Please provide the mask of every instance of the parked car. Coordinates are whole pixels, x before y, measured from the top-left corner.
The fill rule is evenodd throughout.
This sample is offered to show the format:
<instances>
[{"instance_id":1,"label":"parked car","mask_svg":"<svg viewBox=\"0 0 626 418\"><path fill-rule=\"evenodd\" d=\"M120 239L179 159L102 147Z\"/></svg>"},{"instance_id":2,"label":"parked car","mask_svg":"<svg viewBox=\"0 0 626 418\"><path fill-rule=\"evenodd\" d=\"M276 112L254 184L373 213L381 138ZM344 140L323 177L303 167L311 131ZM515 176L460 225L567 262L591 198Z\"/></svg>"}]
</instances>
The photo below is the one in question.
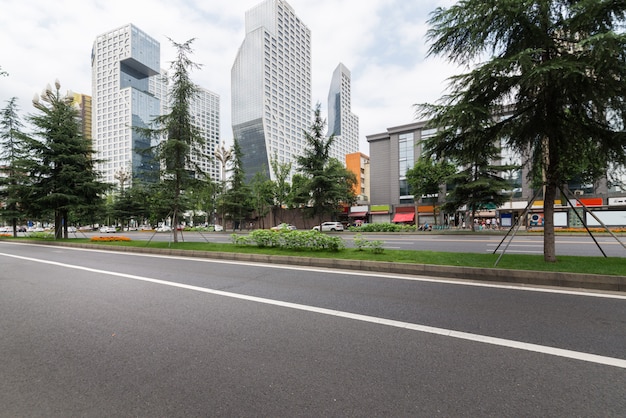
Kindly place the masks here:
<instances>
[{"instance_id":1,"label":"parked car","mask_svg":"<svg viewBox=\"0 0 626 418\"><path fill-rule=\"evenodd\" d=\"M166 225L162 225L156 228L156 232L171 232L172 230L173 229L169 226Z\"/></svg>"},{"instance_id":2,"label":"parked car","mask_svg":"<svg viewBox=\"0 0 626 418\"><path fill-rule=\"evenodd\" d=\"M340 222L323 222L321 225L321 231L325 232L330 231L343 231L344 227L342 223ZM320 225L316 225L311 229L318 231L320 231Z\"/></svg>"},{"instance_id":3,"label":"parked car","mask_svg":"<svg viewBox=\"0 0 626 418\"><path fill-rule=\"evenodd\" d=\"M76 233L77 231L76 227L72 226L68 226L67 229L68 233Z\"/></svg>"},{"instance_id":4,"label":"parked car","mask_svg":"<svg viewBox=\"0 0 626 418\"><path fill-rule=\"evenodd\" d=\"M223 231L223 226L216 224L214 225L208 225L207 228L210 231L220 232Z\"/></svg>"},{"instance_id":5,"label":"parked car","mask_svg":"<svg viewBox=\"0 0 626 418\"><path fill-rule=\"evenodd\" d=\"M116 228L112 226L101 226L99 230L100 233L114 233L116 232Z\"/></svg>"},{"instance_id":6,"label":"parked car","mask_svg":"<svg viewBox=\"0 0 626 418\"><path fill-rule=\"evenodd\" d=\"M271 230L276 231L284 231L295 230L297 229L294 225L286 223L282 223L280 224L270 228Z\"/></svg>"}]
</instances>

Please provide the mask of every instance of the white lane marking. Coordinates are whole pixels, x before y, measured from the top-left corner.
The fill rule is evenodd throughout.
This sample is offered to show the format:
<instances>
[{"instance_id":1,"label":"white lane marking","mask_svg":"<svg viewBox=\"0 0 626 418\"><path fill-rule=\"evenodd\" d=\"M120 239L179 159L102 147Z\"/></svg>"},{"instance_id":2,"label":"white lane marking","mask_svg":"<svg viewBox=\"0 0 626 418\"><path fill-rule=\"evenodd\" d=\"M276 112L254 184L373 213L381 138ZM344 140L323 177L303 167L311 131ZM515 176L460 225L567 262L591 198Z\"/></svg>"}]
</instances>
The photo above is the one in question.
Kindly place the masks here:
<instances>
[{"instance_id":1,"label":"white lane marking","mask_svg":"<svg viewBox=\"0 0 626 418\"><path fill-rule=\"evenodd\" d=\"M281 307L360 321L374 324L383 325L464 340L483 343L510 348L540 353L626 369L626 360L564 349L481 335L411 323L340 311L300 304L240 294L157 279L78 266L62 263L9 254L0 253L0 256L5 256L23 260L118 277L200 292L225 297Z\"/></svg>"},{"instance_id":2,"label":"white lane marking","mask_svg":"<svg viewBox=\"0 0 626 418\"><path fill-rule=\"evenodd\" d=\"M389 273L367 272L351 270L291 265L257 262L250 262L235 260L229 260L167 255L126 252L96 249L68 247L57 247L46 245L12 242L8 245L23 245L62 249L73 251L95 252L127 256L184 260L205 263L225 264L241 266L260 267L272 269L295 270L330 274L359 276L411 281L430 283L489 288L557 294L626 300L626 294L616 293L604 293L600 291L589 291L582 289L567 289L551 287L539 287L527 285L503 284L474 281L469 280L437 278L425 276L407 275ZM0 253L2 255L10 256L12 255ZM0 245L7 243L0 241Z\"/></svg>"}]
</instances>

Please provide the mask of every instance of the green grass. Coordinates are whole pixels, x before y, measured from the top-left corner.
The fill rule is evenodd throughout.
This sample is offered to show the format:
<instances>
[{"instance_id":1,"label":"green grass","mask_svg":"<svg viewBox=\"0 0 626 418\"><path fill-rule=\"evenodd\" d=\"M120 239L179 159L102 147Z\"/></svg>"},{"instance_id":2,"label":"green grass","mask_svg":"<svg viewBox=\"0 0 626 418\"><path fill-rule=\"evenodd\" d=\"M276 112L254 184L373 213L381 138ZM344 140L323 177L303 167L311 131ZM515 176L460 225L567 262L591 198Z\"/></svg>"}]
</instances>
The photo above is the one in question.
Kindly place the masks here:
<instances>
[{"instance_id":1,"label":"green grass","mask_svg":"<svg viewBox=\"0 0 626 418\"><path fill-rule=\"evenodd\" d=\"M607 258L599 257L559 256L556 263L544 263L542 255L504 254L497 266L494 266L499 254L479 253L459 253L401 250L390 250L386 249L380 254L348 248L338 252L312 251L295 251L269 247L261 248L254 246L238 246L231 244L196 242L182 242L176 243L137 241L124 242L96 243L100 245L179 249L186 250L292 256L363 260L404 263L490 268L496 267L503 269L585 273L622 276L626 275L626 258L612 257ZM88 239L70 239L64 242L86 243L95 244Z\"/></svg>"}]
</instances>

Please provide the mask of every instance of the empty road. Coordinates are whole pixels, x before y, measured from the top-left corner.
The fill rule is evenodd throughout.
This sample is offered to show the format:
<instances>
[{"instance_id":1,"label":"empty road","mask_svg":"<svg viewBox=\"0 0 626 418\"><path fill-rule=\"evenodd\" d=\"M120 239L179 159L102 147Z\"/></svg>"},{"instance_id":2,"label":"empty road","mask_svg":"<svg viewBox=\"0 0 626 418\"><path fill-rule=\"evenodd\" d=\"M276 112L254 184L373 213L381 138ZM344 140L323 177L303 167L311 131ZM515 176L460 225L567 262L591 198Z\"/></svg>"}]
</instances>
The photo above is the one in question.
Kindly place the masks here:
<instances>
[{"instance_id":1,"label":"empty road","mask_svg":"<svg viewBox=\"0 0 626 418\"><path fill-rule=\"evenodd\" d=\"M454 416L541 417L586 416L621 417L626 410L626 294L620 294L459 282L416 277L122 253L0 242L0 416L106 417L111 416L290 416Z\"/></svg>"}]
</instances>

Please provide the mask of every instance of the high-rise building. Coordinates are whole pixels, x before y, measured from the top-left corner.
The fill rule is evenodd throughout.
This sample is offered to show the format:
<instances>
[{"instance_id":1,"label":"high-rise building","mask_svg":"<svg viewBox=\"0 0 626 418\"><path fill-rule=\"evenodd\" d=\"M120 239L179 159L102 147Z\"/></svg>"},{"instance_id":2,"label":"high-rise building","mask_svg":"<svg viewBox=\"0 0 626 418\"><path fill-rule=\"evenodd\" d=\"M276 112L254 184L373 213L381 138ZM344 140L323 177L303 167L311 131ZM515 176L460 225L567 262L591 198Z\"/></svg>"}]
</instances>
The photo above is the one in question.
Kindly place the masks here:
<instances>
[{"instance_id":1,"label":"high-rise building","mask_svg":"<svg viewBox=\"0 0 626 418\"><path fill-rule=\"evenodd\" d=\"M335 135L335 138L330 150L330 156L335 158L340 161L344 161L346 155L358 152L359 148L359 123L358 116L354 115L351 110L351 73L345 65L340 63L336 68L333 74L329 91L328 100L328 136Z\"/></svg>"},{"instance_id":2,"label":"high-rise building","mask_svg":"<svg viewBox=\"0 0 626 418\"><path fill-rule=\"evenodd\" d=\"M369 201L370 175L370 157L360 152L345 154L345 161L346 169L355 175L357 182L354 184L353 191L357 197L357 202L361 203Z\"/></svg>"},{"instance_id":3,"label":"high-rise building","mask_svg":"<svg viewBox=\"0 0 626 418\"><path fill-rule=\"evenodd\" d=\"M191 152L190 159L202 172L210 177L213 181L217 181L221 180L221 165L214 155L220 144L220 96L206 89L199 88L197 96L190 102L190 111L192 118L192 124L198 129L203 140L202 148ZM195 174L197 178L201 178L200 173L196 172ZM190 170L195 170L191 166Z\"/></svg>"},{"instance_id":4,"label":"high-rise building","mask_svg":"<svg viewBox=\"0 0 626 418\"><path fill-rule=\"evenodd\" d=\"M135 129L150 127L152 120L160 114L160 101L149 89L149 78L159 74L160 62L160 43L140 30L131 23L98 36L94 42L92 52L92 112L93 120L92 129L94 144L98 159L104 161L97 164L96 169L103 174L103 180L109 183L115 183L116 174L125 171L134 179L140 179L144 181L156 181L159 167L150 152L146 152L155 142Z\"/></svg>"},{"instance_id":5,"label":"high-rise building","mask_svg":"<svg viewBox=\"0 0 626 418\"><path fill-rule=\"evenodd\" d=\"M90 142L92 141L92 97L84 94L73 93L74 100L73 103L78 107L80 120L81 130L84 139Z\"/></svg>"},{"instance_id":6,"label":"high-rise building","mask_svg":"<svg viewBox=\"0 0 626 418\"><path fill-rule=\"evenodd\" d=\"M231 71L232 107L232 120L234 137L238 141L242 151L242 165L249 180L259 171L274 179L274 174L271 170L271 160L275 158L280 163L292 162L295 170L295 160L306 146L303 131L310 129L312 121L311 92L311 33L307 26L298 18L290 5L285 0L265 0L245 14L245 38L239 50Z\"/></svg>"}]
</instances>

